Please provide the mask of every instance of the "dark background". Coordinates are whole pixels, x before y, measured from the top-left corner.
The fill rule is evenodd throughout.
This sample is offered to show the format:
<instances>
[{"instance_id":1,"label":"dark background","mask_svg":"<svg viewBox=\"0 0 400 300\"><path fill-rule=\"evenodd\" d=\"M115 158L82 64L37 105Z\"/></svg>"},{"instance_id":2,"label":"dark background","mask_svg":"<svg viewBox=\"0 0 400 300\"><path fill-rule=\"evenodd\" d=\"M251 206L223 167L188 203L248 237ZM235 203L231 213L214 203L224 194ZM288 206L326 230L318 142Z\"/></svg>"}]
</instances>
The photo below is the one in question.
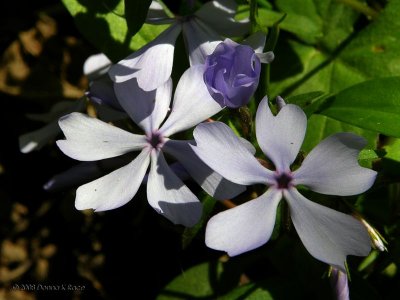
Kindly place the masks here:
<instances>
[{"instance_id":1,"label":"dark background","mask_svg":"<svg viewBox=\"0 0 400 300\"><path fill-rule=\"evenodd\" d=\"M52 142L39 151L23 154L19 151L18 138L21 134L38 129L45 124L28 119L25 114L47 112L54 103L63 100L73 100L81 96L87 86L87 81L82 75L83 62L89 55L98 52L80 36L75 27L72 19L59 1L53 0L37 1L1 1L0 36L0 128L1 132L0 165L0 299L11 299L118 299L139 297L143 299L152 299L162 287L186 268L203 260L206 255L217 255L206 248L200 238L184 252L181 246L181 227L174 226L151 209L145 197L145 189L141 188L137 196L124 207L103 213L79 212L74 207L75 188L54 193L45 192L42 185L54 175L78 163L63 155ZM67 291L57 292L39 291L53 285L66 287ZM67 290L82 288L83 292ZM32 284L38 291L32 291Z\"/></svg>"}]
</instances>

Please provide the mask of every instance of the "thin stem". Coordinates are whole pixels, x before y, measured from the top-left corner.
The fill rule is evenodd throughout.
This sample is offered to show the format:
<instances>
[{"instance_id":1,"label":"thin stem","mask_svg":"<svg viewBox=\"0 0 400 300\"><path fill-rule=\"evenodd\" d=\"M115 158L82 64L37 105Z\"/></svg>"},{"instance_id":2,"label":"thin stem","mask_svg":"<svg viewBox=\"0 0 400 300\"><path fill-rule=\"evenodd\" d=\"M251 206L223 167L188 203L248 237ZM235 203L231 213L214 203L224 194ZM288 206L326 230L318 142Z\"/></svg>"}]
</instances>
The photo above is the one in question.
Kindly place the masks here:
<instances>
[{"instance_id":1,"label":"thin stem","mask_svg":"<svg viewBox=\"0 0 400 300\"><path fill-rule=\"evenodd\" d=\"M251 33L254 33L256 31L257 23L256 19L257 13L257 1L255 0L250 0L250 15L251 29Z\"/></svg>"},{"instance_id":2,"label":"thin stem","mask_svg":"<svg viewBox=\"0 0 400 300\"><path fill-rule=\"evenodd\" d=\"M365 4L360 2L357 0L336 0L348 6L349 6L356 11L362 13L373 20L377 18L379 14L378 12Z\"/></svg>"}]
</instances>

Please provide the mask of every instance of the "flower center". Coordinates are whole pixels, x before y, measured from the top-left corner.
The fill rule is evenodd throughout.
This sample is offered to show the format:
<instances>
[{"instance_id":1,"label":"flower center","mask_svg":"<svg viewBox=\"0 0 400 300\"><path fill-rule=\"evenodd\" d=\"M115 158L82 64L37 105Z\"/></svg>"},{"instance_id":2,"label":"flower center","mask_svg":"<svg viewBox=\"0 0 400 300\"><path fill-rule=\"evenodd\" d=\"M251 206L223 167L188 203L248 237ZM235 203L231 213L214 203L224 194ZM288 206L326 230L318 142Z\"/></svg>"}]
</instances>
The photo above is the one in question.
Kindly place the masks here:
<instances>
[{"instance_id":1,"label":"flower center","mask_svg":"<svg viewBox=\"0 0 400 300\"><path fill-rule=\"evenodd\" d=\"M160 149L163 145L164 143L164 139L162 135L158 132L153 132L149 137L148 135L146 139L147 141L151 147L152 148L156 149Z\"/></svg>"},{"instance_id":2,"label":"flower center","mask_svg":"<svg viewBox=\"0 0 400 300\"><path fill-rule=\"evenodd\" d=\"M283 174L277 174L275 177L278 189L286 189L288 188L293 185L291 184L292 180L293 179L291 175L286 173L281 173Z\"/></svg>"}]
</instances>

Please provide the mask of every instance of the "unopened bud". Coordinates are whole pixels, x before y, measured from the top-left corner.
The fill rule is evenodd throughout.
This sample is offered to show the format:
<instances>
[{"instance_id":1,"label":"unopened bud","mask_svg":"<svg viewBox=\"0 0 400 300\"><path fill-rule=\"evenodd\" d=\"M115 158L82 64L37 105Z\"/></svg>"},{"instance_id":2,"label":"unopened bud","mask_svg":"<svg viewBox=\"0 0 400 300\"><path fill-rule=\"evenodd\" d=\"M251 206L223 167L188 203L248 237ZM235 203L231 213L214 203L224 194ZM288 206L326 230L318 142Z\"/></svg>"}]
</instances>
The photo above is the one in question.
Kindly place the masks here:
<instances>
[{"instance_id":1,"label":"unopened bud","mask_svg":"<svg viewBox=\"0 0 400 300\"><path fill-rule=\"evenodd\" d=\"M381 234L364 219L358 214L356 213L352 215L355 217L364 225L368 232L371 239L372 244L373 248L378 250L381 251L387 251L385 244L387 244L386 240L385 240Z\"/></svg>"}]
</instances>

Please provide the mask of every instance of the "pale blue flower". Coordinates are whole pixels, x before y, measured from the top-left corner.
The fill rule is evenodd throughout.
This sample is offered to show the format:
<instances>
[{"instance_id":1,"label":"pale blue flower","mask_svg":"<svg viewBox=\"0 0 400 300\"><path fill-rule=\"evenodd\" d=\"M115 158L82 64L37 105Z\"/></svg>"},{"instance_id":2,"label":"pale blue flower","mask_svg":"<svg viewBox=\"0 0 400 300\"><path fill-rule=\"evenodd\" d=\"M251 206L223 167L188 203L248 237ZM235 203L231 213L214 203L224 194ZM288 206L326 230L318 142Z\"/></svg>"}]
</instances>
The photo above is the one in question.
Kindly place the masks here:
<instances>
[{"instance_id":1,"label":"pale blue flower","mask_svg":"<svg viewBox=\"0 0 400 300\"><path fill-rule=\"evenodd\" d=\"M350 133L338 133L327 138L311 151L297 170L291 171L291 165L297 156L305 135L307 119L303 111L297 106L289 104L284 106L275 117L269 108L267 98L264 98L259 105L256 117L256 134L258 143L262 151L275 165L274 171L265 168L258 161L242 144L239 139L228 126L220 122L216 122L198 125L194 131L194 135L197 146L192 147L197 155L214 170L232 182L245 185L262 184L269 186L267 192L255 199L218 214L209 220L206 231L206 244L211 248L228 252L231 257L261 246L269 240L274 227L277 207L281 199L285 198L289 208L292 221L304 245L312 256L345 272L344 263L347 255L366 256L370 250L370 238L364 226L353 217L310 201L300 194L295 186L303 185L314 191L325 194L342 196L359 194L370 188L376 178L376 172L359 166L357 159L359 152L366 144L365 139Z\"/></svg>"},{"instance_id":2,"label":"pale blue flower","mask_svg":"<svg viewBox=\"0 0 400 300\"><path fill-rule=\"evenodd\" d=\"M57 141L57 145L66 155L81 161L94 161L119 156L132 151L140 151L139 155L128 164L96 180L78 187L75 205L77 209L93 209L101 211L117 208L125 204L133 198L144 178L149 165L150 169L147 181L147 196L149 204L156 210L174 223L189 226L196 224L201 216L202 206L198 199L170 168L164 157L165 152L178 160L196 182L208 193L219 199L231 198L245 190L243 186L234 184L224 179L218 174L214 172L197 157L189 146L194 141L182 141L170 139L171 135L193 127L221 110L220 106L210 96L205 85L202 81L203 69L201 65L189 69L182 76L177 86L170 114L162 125L170 106L173 83L169 80L157 90L146 92L140 89L135 78L123 83L115 84L115 93L120 104L136 124L144 131L144 135L134 134L80 113L72 113L60 119L59 124L67 139Z\"/></svg>"}]
</instances>

